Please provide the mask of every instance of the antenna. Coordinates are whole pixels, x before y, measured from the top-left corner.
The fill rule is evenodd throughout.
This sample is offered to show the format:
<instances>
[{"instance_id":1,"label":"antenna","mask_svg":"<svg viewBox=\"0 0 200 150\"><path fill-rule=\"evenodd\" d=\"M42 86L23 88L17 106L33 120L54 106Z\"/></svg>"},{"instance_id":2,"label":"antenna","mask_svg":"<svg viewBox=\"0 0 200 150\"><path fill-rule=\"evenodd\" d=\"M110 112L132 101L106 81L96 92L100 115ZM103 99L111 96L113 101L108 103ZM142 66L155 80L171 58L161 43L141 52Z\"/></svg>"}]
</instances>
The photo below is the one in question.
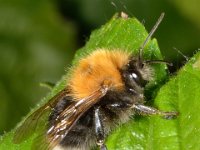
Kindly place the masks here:
<instances>
[{"instance_id":1,"label":"antenna","mask_svg":"<svg viewBox=\"0 0 200 150\"><path fill-rule=\"evenodd\" d=\"M188 57L181 52L180 50L175 47L172 48L177 51L181 56L185 58L186 61L190 60L189 59L189 57Z\"/></svg>"},{"instance_id":2,"label":"antenna","mask_svg":"<svg viewBox=\"0 0 200 150\"><path fill-rule=\"evenodd\" d=\"M143 63L142 57L144 48L149 40L155 32L159 25L163 19L165 14L163 13L162 12L156 23L151 30L144 42L139 49L139 65L142 66L142 61Z\"/></svg>"}]
</instances>

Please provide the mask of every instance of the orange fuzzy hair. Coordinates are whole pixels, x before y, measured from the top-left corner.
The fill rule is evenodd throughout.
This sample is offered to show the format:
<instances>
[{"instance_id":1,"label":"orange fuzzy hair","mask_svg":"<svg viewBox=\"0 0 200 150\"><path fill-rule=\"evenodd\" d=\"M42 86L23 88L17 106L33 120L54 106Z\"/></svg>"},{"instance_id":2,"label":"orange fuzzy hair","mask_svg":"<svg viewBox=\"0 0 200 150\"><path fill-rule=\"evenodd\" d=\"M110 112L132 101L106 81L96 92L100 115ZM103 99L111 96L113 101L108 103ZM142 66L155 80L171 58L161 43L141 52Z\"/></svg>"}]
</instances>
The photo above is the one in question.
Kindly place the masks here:
<instances>
[{"instance_id":1,"label":"orange fuzzy hair","mask_svg":"<svg viewBox=\"0 0 200 150\"><path fill-rule=\"evenodd\" d=\"M109 89L123 89L124 85L121 76L119 69L120 69L129 62L130 54L127 52L119 50L113 50L99 49L97 50L96 50L92 53L79 61L78 65L74 69L71 75L71 77L69 83L69 87L73 96L76 99L80 99L86 97L90 95L95 91L101 88L101 86L106 84L106 87L107 85Z\"/></svg>"}]
</instances>

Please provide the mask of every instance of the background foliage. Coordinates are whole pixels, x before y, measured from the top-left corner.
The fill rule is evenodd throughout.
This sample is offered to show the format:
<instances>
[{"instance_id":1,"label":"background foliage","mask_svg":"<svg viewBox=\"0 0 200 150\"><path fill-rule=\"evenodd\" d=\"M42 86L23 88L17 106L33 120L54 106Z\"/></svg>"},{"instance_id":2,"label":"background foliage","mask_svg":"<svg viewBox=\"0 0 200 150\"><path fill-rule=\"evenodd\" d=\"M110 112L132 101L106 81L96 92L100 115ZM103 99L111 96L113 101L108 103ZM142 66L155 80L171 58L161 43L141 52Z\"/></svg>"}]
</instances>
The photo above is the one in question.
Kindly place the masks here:
<instances>
[{"instance_id":1,"label":"background foliage","mask_svg":"<svg viewBox=\"0 0 200 150\"><path fill-rule=\"evenodd\" d=\"M94 0L27 0L0 0L0 88L0 134L11 129L41 98L45 96L48 91L38 84L45 81L55 82L60 79L63 74L65 69L69 64L76 49L84 44L92 30L107 22L115 12L123 11L129 14L129 16L134 16L144 22L146 28L149 31L156 21L161 12L166 12L165 18L154 36L158 39L159 46L166 60L174 62L176 68L171 68L172 71L176 70L182 62L182 56L172 49L175 47L188 56L192 56L194 51L199 48L200 38L200 14L198 10L200 2L193 0L189 2L186 0L171 0L169 1L165 0L161 1L157 0L142 1L138 0Z\"/></svg>"}]
</instances>

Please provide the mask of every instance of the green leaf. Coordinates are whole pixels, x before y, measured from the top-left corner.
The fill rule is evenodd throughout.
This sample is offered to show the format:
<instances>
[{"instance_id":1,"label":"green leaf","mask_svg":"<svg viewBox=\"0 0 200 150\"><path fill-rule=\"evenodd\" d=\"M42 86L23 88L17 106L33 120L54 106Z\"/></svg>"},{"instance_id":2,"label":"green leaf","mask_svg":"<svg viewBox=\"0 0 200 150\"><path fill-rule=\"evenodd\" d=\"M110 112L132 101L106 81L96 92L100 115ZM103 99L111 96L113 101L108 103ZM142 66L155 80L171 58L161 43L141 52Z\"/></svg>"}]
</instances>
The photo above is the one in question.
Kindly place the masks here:
<instances>
[{"instance_id":1,"label":"green leaf","mask_svg":"<svg viewBox=\"0 0 200 150\"><path fill-rule=\"evenodd\" d=\"M120 49L132 52L137 56L139 48L146 38L148 34L143 26L137 19L133 18L129 18L127 19L119 17L116 15L106 24L99 29L92 32L90 39L87 43L86 46L81 49L77 52L73 62L73 66L75 66L79 60L98 48L115 49ZM109 138L107 143L109 148L113 149L114 147L119 149L123 147L124 149L130 147L130 146L134 147L134 139L127 139L124 133L130 134L131 133L143 132L148 129L148 121L145 117L144 119L138 119L134 122L130 122L125 125L116 132ZM14 130L4 135L1 140L0 145L0 149L7 149L11 150L13 149L17 150L20 149L26 150L30 149L32 141L35 135L34 135L27 139L23 142L17 145L12 143L12 139L15 128ZM155 80L148 84L148 89L154 89L159 86L160 86L167 77L166 66L162 64L155 64L153 66L156 72L155 76ZM144 52L144 58L148 60L155 59L162 59L156 40L151 40L146 46ZM59 91L65 87L66 81L68 76L70 73L69 71L61 80L47 97L44 98L40 104L32 110L32 112L48 100ZM145 141L149 140L144 137L140 137ZM121 145L119 141L125 141ZM129 130L128 127L134 127ZM138 126L135 122L139 123ZM37 131L34 133L37 134ZM19 125L23 122L22 121ZM115 141L118 140L118 142Z\"/></svg>"}]
</instances>

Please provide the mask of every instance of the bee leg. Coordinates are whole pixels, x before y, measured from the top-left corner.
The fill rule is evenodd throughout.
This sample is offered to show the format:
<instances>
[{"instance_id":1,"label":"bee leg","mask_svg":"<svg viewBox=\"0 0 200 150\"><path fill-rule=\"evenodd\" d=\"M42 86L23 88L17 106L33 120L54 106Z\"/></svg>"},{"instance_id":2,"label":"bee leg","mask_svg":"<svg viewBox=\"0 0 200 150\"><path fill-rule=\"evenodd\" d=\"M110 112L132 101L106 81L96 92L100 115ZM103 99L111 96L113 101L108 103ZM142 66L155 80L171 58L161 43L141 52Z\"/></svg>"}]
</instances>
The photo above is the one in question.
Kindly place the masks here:
<instances>
[{"instance_id":1,"label":"bee leg","mask_svg":"<svg viewBox=\"0 0 200 150\"><path fill-rule=\"evenodd\" d=\"M152 107L143 105L141 104L136 104L132 106L134 107L133 108L139 113L143 115L158 115L162 116L167 119L170 119L176 117L178 114L178 112L172 112L174 111L170 112L164 112Z\"/></svg>"},{"instance_id":2,"label":"bee leg","mask_svg":"<svg viewBox=\"0 0 200 150\"><path fill-rule=\"evenodd\" d=\"M97 145L99 146L100 150L107 150L107 148L105 144L104 145L105 138L103 126L102 121L100 114L100 107L95 107L94 112L94 124L96 137L97 141Z\"/></svg>"}]
</instances>

